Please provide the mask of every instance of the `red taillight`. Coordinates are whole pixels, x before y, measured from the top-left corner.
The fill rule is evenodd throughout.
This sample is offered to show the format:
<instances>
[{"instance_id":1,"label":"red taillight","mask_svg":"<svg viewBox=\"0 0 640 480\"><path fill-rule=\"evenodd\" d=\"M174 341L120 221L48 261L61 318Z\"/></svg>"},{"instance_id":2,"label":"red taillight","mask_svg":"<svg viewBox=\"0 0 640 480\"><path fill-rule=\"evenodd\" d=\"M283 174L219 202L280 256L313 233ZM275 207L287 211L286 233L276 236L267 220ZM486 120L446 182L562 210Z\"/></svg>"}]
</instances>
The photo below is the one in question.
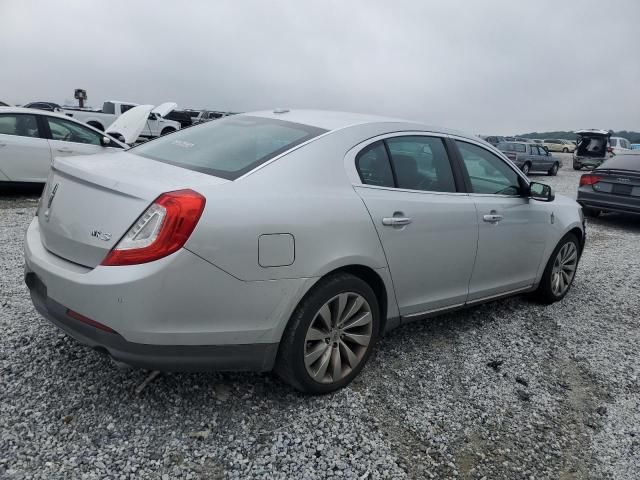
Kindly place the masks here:
<instances>
[{"instance_id":1,"label":"red taillight","mask_svg":"<svg viewBox=\"0 0 640 480\"><path fill-rule=\"evenodd\" d=\"M76 312L72 310L68 309L66 312L69 317L81 322L109 333L115 333L115 331L109 327L96 321L91 319Z\"/></svg>"},{"instance_id":2,"label":"red taillight","mask_svg":"<svg viewBox=\"0 0 640 480\"><path fill-rule=\"evenodd\" d=\"M204 209L206 199L198 193L191 190L181 190L162 194L153 203L136 221L129 230L103 260L101 265L110 266L117 266L147 263L167 256L177 251L184 245L195 228Z\"/></svg>"},{"instance_id":3,"label":"red taillight","mask_svg":"<svg viewBox=\"0 0 640 480\"><path fill-rule=\"evenodd\" d=\"M599 182L602 178L599 176L592 174L583 174L580 179L579 186L584 186L593 185Z\"/></svg>"}]
</instances>

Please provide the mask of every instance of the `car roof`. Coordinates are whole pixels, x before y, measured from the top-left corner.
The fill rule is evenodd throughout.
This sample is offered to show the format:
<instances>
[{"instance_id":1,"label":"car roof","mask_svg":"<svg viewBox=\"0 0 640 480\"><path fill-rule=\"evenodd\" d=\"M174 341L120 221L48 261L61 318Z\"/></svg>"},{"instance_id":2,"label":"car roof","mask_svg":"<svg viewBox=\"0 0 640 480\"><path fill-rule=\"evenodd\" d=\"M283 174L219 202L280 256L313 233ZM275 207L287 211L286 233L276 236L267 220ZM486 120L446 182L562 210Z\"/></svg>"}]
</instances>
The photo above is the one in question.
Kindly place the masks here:
<instances>
[{"instance_id":1,"label":"car roof","mask_svg":"<svg viewBox=\"0 0 640 480\"><path fill-rule=\"evenodd\" d=\"M98 130L93 127L73 118L66 115L46 110L42 110L22 107L6 107L0 106L0 114L7 113L20 113L36 115L43 115L52 117L61 118L78 124L91 129L101 134L105 133ZM124 146L127 146L123 142L117 142ZM111 135L109 135L112 139Z\"/></svg>"},{"instance_id":2,"label":"car roof","mask_svg":"<svg viewBox=\"0 0 640 480\"><path fill-rule=\"evenodd\" d=\"M85 125L84 123L78 121L73 118L63 114L58 113L45 110L42 110L25 107L4 107L0 106L0 113L24 113L50 116L62 118L78 123ZM37 103L36 101L31 103Z\"/></svg>"},{"instance_id":3,"label":"car roof","mask_svg":"<svg viewBox=\"0 0 640 480\"><path fill-rule=\"evenodd\" d=\"M475 135L451 129L426 125L420 122L384 116L336 111L314 110L297 110L287 110L282 113L276 113L278 110L246 112L239 115L255 116L280 120L303 124L331 131L358 125L389 123L398 123L401 130L410 130L412 129L437 133L454 135L476 140L480 139Z\"/></svg>"}]
</instances>

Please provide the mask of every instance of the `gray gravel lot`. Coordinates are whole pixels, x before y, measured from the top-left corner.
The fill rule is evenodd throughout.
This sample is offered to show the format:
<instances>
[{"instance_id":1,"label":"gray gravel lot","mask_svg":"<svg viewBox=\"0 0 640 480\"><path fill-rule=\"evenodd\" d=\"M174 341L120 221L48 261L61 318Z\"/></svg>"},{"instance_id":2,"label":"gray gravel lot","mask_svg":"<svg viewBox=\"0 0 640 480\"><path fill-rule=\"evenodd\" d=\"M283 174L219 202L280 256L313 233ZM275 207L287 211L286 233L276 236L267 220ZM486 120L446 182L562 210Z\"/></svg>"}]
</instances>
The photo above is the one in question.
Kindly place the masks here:
<instances>
[{"instance_id":1,"label":"gray gravel lot","mask_svg":"<svg viewBox=\"0 0 640 480\"><path fill-rule=\"evenodd\" d=\"M564 301L545 308L518 297L399 328L384 339L361 376L349 388L332 395L313 398L298 394L269 374L167 374L159 376L137 396L136 389L146 378L147 371L115 369L108 359L66 337L35 313L23 282L22 237L34 211L38 195L20 192L0 197L0 478L469 478L478 479L601 478L630 479L640 477L640 362L638 357L640 294L640 220L609 214L588 222L588 241L573 288ZM565 164L558 177L537 176L539 181L551 183L558 192L575 196L579 174Z\"/></svg>"}]
</instances>

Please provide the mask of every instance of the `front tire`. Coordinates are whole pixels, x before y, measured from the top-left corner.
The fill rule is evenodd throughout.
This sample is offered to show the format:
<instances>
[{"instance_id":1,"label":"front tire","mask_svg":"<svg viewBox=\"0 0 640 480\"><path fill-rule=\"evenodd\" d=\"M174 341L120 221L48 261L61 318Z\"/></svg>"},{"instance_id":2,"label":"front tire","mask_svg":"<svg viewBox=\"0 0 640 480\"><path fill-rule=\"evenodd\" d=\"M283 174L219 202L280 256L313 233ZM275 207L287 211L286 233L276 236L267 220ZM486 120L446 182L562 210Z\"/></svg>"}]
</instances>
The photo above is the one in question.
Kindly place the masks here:
<instances>
[{"instance_id":1,"label":"front tire","mask_svg":"<svg viewBox=\"0 0 640 480\"><path fill-rule=\"evenodd\" d=\"M530 171L530 165L529 163L525 163L522 168L522 171L527 177Z\"/></svg>"},{"instance_id":2,"label":"front tire","mask_svg":"<svg viewBox=\"0 0 640 480\"><path fill-rule=\"evenodd\" d=\"M176 131L174 128L168 127L166 128L164 128L161 132L161 136L163 136L172 133Z\"/></svg>"},{"instance_id":3,"label":"front tire","mask_svg":"<svg viewBox=\"0 0 640 480\"><path fill-rule=\"evenodd\" d=\"M559 166L558 162L554 163L550 170L547 172L549 176L556 176L558 172Z\"/></svg>"},{"instance_id":4,"label":"front tire","mask_svg":"<svg viewBox=\"0 0 640 480\"><path fill-rule=\"evenodd\" d=\"M349 384L359 373L368 359L377 341L380 325L380 315L378 301L371 287L361 279L348 273L340 273L321 279L299 304L292 316L283 336L276 362L275 371L283 380L304 393L321 394L332 392Z\"/></svg>"},{"instance_id":5,"label":"front tire","mask_svg":"<svg viewBox=\"0 0 640 480\"><path fill-rule=\"evenodd\" d=\"M558 301L565 297L570 289L574 279L577 268L580 255L580 245L577 237L574 234L570 233L564 236L554 250L546 266L541 280L537 289L533 294L534 299L544 304L550 304Z\"/></svg>"}]
</instances>

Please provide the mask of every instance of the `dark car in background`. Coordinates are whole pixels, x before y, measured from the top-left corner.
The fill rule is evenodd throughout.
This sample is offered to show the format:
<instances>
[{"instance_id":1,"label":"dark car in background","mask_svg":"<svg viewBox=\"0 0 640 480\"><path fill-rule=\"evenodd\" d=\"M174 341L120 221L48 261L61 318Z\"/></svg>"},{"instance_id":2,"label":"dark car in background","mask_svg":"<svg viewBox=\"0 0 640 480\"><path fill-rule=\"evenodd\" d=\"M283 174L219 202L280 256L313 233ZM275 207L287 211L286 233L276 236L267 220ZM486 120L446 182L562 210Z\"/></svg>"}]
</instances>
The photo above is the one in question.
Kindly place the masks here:
<instances>
[{"instance_id":1,"label":"dark car in background","mask_svg":"<svg viewBox=\"0 0 640 480\"><path fill-rule=\"evenodd\" d=\"M22 106L25 108L29 108L42 110L54 112L62 112L62 107L56 103L50 102L31 102Z\"/></svg>"},{"instance_id":2,"label":"dark car in background","mask_svg":"<svg viewBox=\"0 0 640 480\"><path fill-rule=\"evenodd\" d=\"M560 167L560 163L553 155L540 145L535 143L515 142L502 142L496 146L519 168L527 175L531 172L544 172L551 176L556 175Z\"/></svg>"},{"instance_id":3,"label":"dark car in background","mask_svg":"<svg viewBox=\"0 0 640 480\"><path fill-rule=\"evenodd\" d=\"M607 160L591 172L581 176L578 190L577 201L582 205L585 215L595 217L602 212L612 212L640 214L640 152L618 154Z\"/></svg>"},{"instance_id":4,"label":"dark car in background","mask_svg":"<svg viewBox=\"0 0 640 480\"><path fill-rule=\"evenodd\" d=\"M179 122L181 126L181 128L185 128L189 127L193 125L192 118L189 112L184 110L173 110L162 118Z\"/></svg>"},{"instance_id":5,"label":"dark car in background","mask_svg":"<svg viewBox=\"0 0 640 480\"><path fill-rule=\"evenodd\" d=\"M506 141L505 137L499 136L483 136L485 137L480 137L484 140L494 146L496 146L500 143Z\"/></svg>"},{"instance_id":6,"label":"dark car in background","mask_svg":"<svg viewBox=\"0 0 640 480\"><path fill-rule=\"evenodd\" d=\"M576 148L573 154L573 168L578 171L584 167L593 168L600 166L606 159L612 156L609 143L611 133L604 130L588 129L574 132L578 135Z\"/></svg>"}]
</instances>

